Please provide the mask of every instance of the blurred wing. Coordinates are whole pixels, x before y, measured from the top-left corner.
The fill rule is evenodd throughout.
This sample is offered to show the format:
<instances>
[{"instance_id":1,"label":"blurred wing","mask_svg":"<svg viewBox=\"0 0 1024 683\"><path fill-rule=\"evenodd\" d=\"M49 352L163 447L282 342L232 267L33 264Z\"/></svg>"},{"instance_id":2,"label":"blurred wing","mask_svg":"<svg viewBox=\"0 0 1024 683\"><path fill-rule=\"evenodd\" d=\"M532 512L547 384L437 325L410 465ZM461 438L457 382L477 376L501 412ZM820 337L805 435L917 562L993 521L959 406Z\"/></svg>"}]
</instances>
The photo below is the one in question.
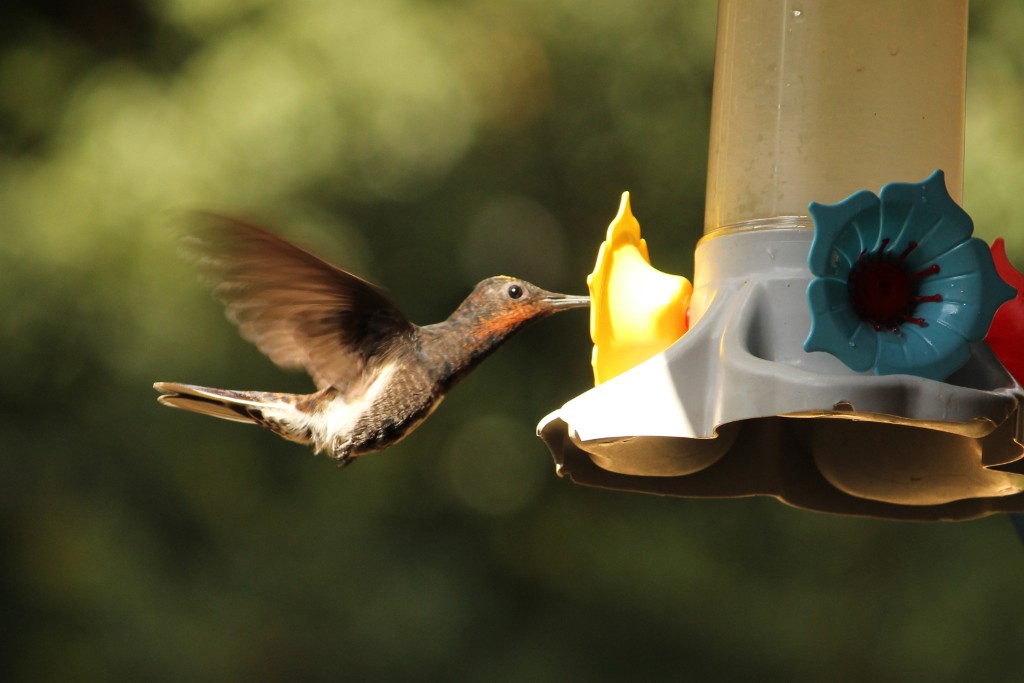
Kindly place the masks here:
<instances>
[{"instance_id":1,"label":"blurred wing","mask_svg":"<svg viewBox=\"0 0 1024 683\"><path fill-rule=\"evenodd\" d=\"M373 353L394 336L410 332L415 328L382 289L332 265L261 228L234 219L213 215L202 215L203 224L185 244L186 252L197 262L203 274L214 282L214 294L224 302L228 318L238 326L241 335L282 368L307 370L319 389L334 385L345 393L361 390L355 383L373 359Z\"/></svg>"}]
</instances>

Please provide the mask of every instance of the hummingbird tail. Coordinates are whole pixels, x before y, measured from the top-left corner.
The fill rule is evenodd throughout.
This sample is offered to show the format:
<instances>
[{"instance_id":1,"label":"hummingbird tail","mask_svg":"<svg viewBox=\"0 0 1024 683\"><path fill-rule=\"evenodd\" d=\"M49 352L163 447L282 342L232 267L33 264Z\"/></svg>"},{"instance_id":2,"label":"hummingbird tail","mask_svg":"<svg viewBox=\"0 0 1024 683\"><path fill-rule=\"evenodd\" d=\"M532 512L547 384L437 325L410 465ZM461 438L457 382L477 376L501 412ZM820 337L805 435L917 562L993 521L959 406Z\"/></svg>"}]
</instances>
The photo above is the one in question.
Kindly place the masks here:
<instances>
[{"instance_id":1,"label":"hummingbird tail","mask_svg":"<svg viewBox=\"0 0 1024 683\"><path fill-rule=\"evenodd\" d=\"M223 419L261 425L288 439L302 443L309 443L311 435L301 416L301 411L295 404L295 395L264 392L226 390L172 382L157 382L152 386L162 394L157 398L161 404Z\"/></svg>"}]
</instances>

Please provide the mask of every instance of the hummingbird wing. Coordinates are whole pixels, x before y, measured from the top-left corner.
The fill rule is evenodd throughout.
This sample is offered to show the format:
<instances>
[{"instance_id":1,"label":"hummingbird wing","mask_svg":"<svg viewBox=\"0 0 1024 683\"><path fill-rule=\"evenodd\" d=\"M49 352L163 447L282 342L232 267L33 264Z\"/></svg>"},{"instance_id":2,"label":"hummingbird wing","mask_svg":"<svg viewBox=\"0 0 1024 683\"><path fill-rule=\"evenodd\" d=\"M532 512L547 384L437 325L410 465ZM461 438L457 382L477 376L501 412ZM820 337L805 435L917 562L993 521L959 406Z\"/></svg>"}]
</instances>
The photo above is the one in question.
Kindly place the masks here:
<instances>
[{"instance_id":1,"label":"hummingbird wing","mask_svg":"<svg viewBox=\"0 0 1024 683\"><path fill-rule=\"evenodd\" d=\"M225 304L227 316L239 329L240 334L281 368L307 371L319 389L334 386L344 394L358 394L362 389L360 378L373 378L373 368L389 341L416 329L389 296L375 285L332 265L264 229L239 220L204 213L202 225L185 244L186 252L197 262L202 273L215 283L214 293Z\"/></svg>"}]
</instances>

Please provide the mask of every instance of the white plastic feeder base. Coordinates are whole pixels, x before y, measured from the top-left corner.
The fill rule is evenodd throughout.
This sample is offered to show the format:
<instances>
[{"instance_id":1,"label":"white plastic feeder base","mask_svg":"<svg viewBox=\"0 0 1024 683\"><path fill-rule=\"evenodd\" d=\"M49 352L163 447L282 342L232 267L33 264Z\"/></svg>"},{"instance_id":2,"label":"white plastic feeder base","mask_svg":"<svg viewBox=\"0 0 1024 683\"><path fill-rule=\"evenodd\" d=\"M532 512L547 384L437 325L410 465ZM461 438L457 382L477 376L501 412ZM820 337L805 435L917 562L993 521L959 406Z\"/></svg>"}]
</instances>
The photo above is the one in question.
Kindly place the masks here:
<instances>
[{"instance_id":1,"label":"white plastic feeder base","mask_svg":"<svg viewBox=\"0 0 1024 683\"><path fill-rule=\"evenodd\" d=\"M943 383L914 376L855 373L830 354L802 350L811 324L805 292L811 278L807 258L813 233L807 228L760 229L705 238L697 245L690 330L666 351L572 400L542 420L537 430L552 452L559 473L581 484L670 495L705 497L772 495L792 505L826 512L914 520L967 519L995 512L1024 511L1024 422L1020 409L1024 393L983 342L974 344L969 362Z\"/></svg>"}]
</instances>

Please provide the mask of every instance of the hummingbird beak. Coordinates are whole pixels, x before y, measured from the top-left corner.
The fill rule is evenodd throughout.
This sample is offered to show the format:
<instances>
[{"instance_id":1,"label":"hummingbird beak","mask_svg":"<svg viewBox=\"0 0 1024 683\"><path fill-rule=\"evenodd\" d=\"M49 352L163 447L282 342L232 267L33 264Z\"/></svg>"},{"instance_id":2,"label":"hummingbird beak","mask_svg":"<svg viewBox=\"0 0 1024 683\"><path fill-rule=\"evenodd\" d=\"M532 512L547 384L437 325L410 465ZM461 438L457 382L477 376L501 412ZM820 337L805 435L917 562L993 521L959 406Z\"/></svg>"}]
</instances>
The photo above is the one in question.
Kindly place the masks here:
<instances>
[{"instance_id":1,"label":"hummingbird beak","mask_svg":"<svg viewBox=\"0 0 1024 683\"><path fill-rule=\"evenodd\" d=\"M552 308L558 310L574 308L586 307L590 305L590 296L585 296L569 295L554 293L549 293L541 300L546 304Z\"/></svg>"}]
</instances>

